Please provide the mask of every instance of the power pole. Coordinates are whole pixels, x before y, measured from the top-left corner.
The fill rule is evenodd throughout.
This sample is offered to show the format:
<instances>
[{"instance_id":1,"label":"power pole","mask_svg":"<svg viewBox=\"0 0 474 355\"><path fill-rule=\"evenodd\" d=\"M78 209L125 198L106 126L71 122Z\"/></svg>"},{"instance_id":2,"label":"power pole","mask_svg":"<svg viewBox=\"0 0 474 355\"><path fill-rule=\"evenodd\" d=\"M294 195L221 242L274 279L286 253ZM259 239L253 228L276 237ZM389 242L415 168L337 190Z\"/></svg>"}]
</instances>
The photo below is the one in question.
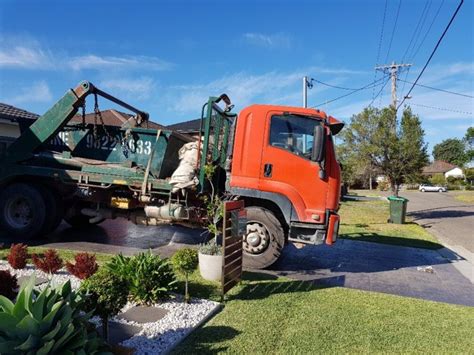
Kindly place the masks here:
<instances>
[{"instance_id":1,"label":"power pole","mask_svg":"<svg viewBox=\"0 0 474 355\"><path fill-rule=\"evenodd\" d=\"M313 79L306 76L304 76L303 79L303 107L306 108L307 108L307 93L308 87L310 90L313 86Z\"/></svg>"},{"instance_id":2,"label":"power pole","mask_svg":"<svg viewBox=\"0 0 474 355\"><path fill-rule=\"evenodd\" d=\"M403 68L412 66L412 64L404 63L406 64L397 64L393 61L392 64L376 66L374 70L379 70L383 72L384 74L388 71L390 72L391 82L391 95L392 101L391 105L396 111L397 105L397 76L402 72Z\"/></svg>"}]
</instances>

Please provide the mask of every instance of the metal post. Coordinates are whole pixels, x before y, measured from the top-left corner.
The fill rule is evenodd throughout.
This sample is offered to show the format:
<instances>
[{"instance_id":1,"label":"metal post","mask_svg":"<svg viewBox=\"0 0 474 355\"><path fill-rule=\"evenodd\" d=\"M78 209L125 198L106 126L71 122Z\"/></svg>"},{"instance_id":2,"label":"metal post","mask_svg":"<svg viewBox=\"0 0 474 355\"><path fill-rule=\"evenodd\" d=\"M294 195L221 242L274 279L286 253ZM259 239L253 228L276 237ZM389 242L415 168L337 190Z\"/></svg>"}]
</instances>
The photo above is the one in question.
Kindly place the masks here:
<instances>
[{"instance_id":1,"label":"metal post","mask_svg":"<svg viewBox=\"0 0 474 355\"><path fill-rule=\"evenodd\" d=\"M307 108L307 94L308 84L308 80L307 76L304 76L303 79L303 107L306 108Z\"/></svg>"}]
</instances>

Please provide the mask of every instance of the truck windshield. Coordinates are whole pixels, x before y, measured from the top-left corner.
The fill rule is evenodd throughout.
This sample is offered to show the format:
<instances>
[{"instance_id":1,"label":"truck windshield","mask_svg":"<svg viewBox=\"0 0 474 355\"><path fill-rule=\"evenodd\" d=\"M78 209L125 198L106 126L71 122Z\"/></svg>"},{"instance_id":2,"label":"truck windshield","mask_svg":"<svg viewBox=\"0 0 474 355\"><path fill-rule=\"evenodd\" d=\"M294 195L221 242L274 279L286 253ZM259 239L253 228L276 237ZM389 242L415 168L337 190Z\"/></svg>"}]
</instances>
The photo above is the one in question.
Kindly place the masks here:
<instances>
[{"instance_id":1,"label":"truck windshield","mask_svg":"<svg viewBox=\"0 0 474 355\"><path fill-rule=\"evenodd\" d=\"M270 132L270 145L276 147L284 149L296 155L309 159L311 158L312 148L314 136L314 128L316 125L320 125L320 121L315 119L298 115L275 115L271 117Z\"/></svg>"}]
</instances>

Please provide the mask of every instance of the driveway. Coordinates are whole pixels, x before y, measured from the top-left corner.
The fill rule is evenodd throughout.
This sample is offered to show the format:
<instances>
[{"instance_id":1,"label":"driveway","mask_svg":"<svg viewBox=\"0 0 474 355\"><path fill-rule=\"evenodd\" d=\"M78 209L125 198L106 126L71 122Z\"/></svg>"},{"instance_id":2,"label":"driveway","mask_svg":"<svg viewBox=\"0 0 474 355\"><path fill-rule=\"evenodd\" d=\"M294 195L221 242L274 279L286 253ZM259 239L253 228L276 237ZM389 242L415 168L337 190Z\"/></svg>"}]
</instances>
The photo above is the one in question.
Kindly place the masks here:
<instances>
[{"instance_id":1,"label":"driveway","mask_svg":"<svg viewBox=\"0 0 474 355\"><path fill-rule=\"evenodd\" d=\"M308 281L331 287L345 287L385 293L463 305L474 306L474 284L453 266L460 262L467 263L463 258L448 249L434 250L389 245L377 243L340 239L336 244L330 247L325 245L309 246L299 249L290 244L286 247L280 260L265 272L298 280Z\"/></svg>"}]
</instances>

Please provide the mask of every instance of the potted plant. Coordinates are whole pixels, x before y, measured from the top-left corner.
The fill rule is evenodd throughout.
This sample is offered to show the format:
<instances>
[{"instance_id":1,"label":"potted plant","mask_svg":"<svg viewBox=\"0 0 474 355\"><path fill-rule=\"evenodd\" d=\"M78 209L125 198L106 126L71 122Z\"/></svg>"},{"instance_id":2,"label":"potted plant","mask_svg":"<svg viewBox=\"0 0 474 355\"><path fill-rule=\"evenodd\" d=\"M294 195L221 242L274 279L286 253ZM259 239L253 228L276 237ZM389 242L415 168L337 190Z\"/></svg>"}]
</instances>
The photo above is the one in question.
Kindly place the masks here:
<instances>
[{"instance_id":1,"label":"potted plant","mask_svg":"<svg viewBox=\"0 0 474 355\"><path fill-rule=\"evenodd\" d=\"M212 165L205 165L205 176L209 183L211 190L210 196L204 196L204 203L206 207L207 217L206 233L210 239L207 243L200 245L198 253L200 275L207 280L220 280L222 273L222 267L223 261L222 248L219 244L217 239L219 235L219 230L218 226L222 218L224 203L216 193L212 178L216 168Z\"/></svg>"}]
</instances>

